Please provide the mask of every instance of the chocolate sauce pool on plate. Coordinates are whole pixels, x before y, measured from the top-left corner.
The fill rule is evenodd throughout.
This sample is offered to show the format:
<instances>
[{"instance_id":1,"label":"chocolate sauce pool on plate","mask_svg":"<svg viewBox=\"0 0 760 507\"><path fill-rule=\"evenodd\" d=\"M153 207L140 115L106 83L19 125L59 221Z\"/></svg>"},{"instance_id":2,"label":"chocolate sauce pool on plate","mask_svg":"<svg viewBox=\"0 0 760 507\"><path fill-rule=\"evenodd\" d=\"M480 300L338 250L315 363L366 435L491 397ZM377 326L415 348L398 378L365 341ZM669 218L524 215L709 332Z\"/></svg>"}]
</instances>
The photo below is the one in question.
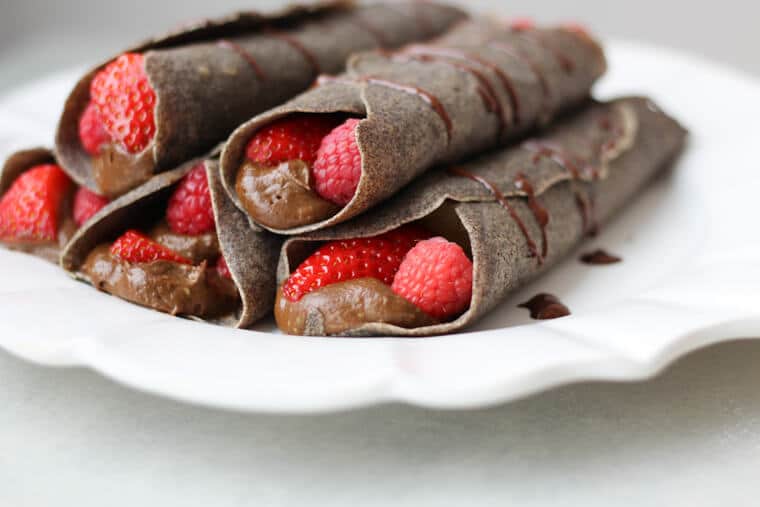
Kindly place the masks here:
<instances>
[{"instance_id":1,"label":"chocolate sauce pool on plate","mask_svg":"<svg viewBox=\"0 0 760 507\"><path fill-rule=\"evenodd\" d=\"M570 315L570 310L553 294L542 293L535 296L528 301L517 306L519 307L529 309L531 318L538 320L545 320L554 319Z\"/></svg>"}]
</instances>

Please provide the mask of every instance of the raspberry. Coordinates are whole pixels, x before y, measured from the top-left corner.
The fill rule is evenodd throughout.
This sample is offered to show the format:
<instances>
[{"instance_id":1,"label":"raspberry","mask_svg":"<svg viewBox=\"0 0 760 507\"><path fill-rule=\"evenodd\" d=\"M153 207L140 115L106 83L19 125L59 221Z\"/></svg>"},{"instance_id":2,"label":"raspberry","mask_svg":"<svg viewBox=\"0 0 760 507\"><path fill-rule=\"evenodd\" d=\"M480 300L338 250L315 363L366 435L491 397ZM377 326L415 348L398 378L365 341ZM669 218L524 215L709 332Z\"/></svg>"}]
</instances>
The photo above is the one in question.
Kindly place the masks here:
<instances>
[{"instance_id":1,"label":"raspberry","mask_svg":"<svg viewBox=\"0 0 760 507\"><path fill-rule=\"evenodd\" d=\"M71 183L68 177L58 165L46 164L32 167L16 179L0 201L0 239L6 240L37 241L56 241L61 208Z\"/></svg>"},{"instance_id":2,"label":"raspberry","mask_svg":"<svg viewBox=\"0 0 760 507\"><path fill-rule=\"evenodd\" d=\"M372 277L390 285L405 254L419 241L429 236L422 228L411 226L406 226L375 237L334 241L324 244L298 267L284 284L282 290L285 297L292 302L298 301L306 294L330 284L359 278Z\"/></svg>"},{"instance_id":3,"label":"raspberry","mask_svg":"<svg viewBox=\"0 0 760 507\"><path fill-rule=\"evenodd\" d=\"M215 230L215 221L205 166L202 162L196 166L180 181L169 200L166 216L169 226L173 232L180 234L197 235Z\"/></svg>"},{"instance_id":4,"label":"raspberry","mask_svg":"<svg viewBox=\"0 0 760 507\"><path fill-rule=\"evenodd\" d=\"M76 224L80 227L109 202L108 199L97 194L84 187L80 187L76 193L74 201L73 214Z\"/></svg>"},{"instance_id":5,"label":"raspberry","mask_svg":"<svg viewBox=\"0 0 760 507\"><path fill-rule=\"evenodd\" d=\"M86 152L94 156L98 154L101 146L111 140L110 136L106 130L98 109L96 105L91 101L87 106L79 121L79 138Z\"/></svg>"},{"instance_id":6,"label":"raspberry","mask_svg":"<svg viewBox=\"0 0 760 507\"><path fill-rule=\"evenodd\" d=\"M95 76L91 83L90 93L92 102L96 104L106 130L113 141L120 142L129 153L138 153L145 149L154 137L155 131L154 109L156 102L156 95L149 82L143 66L143 55L134 53L125 53L109 64Z\"/></svg>"},{"instance_id":7,"label":"raspberry","mask_svg":"<svg viewBox=\"0 0 760 507\"><path fill-rule=\"evenodd\" d=\"M440 237L436 237L420 242L409 251L400 266L392 284L393 291L414 304L426 313L439 320L447 320L463 312L470 303L472 291L472 263L467 257L461 247Z\"/></svg>"},{"instance_id":8,"label":"raspberry","mask_svg":"<svg viewBox=\"0 0 760 507\"><path fill-rule=\"evenodd\" d=\"M275 166L283 162L294 160L301 160L309 165L314 163L321 140L326 135L338 124L339 117L324 115L302 115L288 117L276 121L266 126L257 132L249 143L246 150L247 158L255 162L264 164L268 166Z\"/></svg>"},{"instance_id":9,"label":"raspberry","mask_svg":"<svg viewBox=\"0 0 760 507\"><path fill-rule=\"evenodd\" d=\"M111 254L123 260L133 263L148 263L160 260L176 262L182 264L191 264L191 261L170 249L156 242L147 236L135 230L129 230L116 240L112 245L110 249Z\"/></svg>"},{"instance_id":10,"label":"raspberry","mask_svg":"<svg viewBox=\"0 0 760 507\"><path fill-rule=\"evenodd\" d=\"M509 24L511 29L515 31L525 31L533 29L537 26L535 22L532 18L514 18Z\"/></svg>"},{"instance_id":11,"label":"raspberry","mask_svg":"<svg viewBox=\"0 0 760 507\"><path fill-rule=\"evenodd\" d=\"M361 176L362 157L358 147L355 131L360 120L351 118L331 131L321 142L313 168L312 173L316 192L322 197L343 207L353 198Z\"/></svg>"}]
</instances>

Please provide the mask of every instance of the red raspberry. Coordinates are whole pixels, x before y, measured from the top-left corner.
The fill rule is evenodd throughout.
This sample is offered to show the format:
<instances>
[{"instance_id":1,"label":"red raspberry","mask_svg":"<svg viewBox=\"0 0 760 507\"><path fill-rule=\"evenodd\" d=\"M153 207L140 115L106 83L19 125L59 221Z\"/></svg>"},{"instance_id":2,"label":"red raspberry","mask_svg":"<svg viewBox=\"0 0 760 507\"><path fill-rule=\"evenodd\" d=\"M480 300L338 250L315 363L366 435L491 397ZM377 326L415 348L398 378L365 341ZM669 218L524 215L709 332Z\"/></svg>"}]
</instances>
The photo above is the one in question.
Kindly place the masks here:
<instances>
[{"instance_id":1,"label":"red raspberry","mask_svg":"<svg viewBox=\"0 0 760 507\"><path fill-rule=\"evenodd\" d=\"M79 123L79 137L83 147L90 155L94 156L98 154L101 146L111 140L110 136L106 130L97 107L91 100L81 117Z\"/></svg>"},{"instance_id":2,"label":"red raspberry","mask_svg":"<svg viewBox=\"0 0 760 507\"><path fill-rule=\"evenodd\" d=\"M192 264L191 261L170 249L162 245L143 234L135 230L129 230L116 240L112 245L110 249L111 254L123 260L133 263L148 263L160 260L176 262L182 264Z\"/></svg>"},{"instance_id":3,"label":"red raspberry","mask_svg":"<svg viewBox=\"0 0 760 507\"><path fill-rule=\"evenodd\" d=\"M205 165L201 162L189 172L178 184L169 200L166 217L172 231L179 234L198 235L215 230L215 222Z\"/></svg>"},{"instance_id":4,"label":"red raspberry","mask_svg":"<svg viewBox=\"0 0 760 507\"><path fill-rule=\"evenodd\" d=\"M470 303L472 291L472 264L460 246L439 237L420 242L409 251L400 266L392 284L393 291L414 304L426 313L439 320L447 320L463 312Z\"/></svg>"},{"instance_id":5,"label":"red raspberry","mask_svg":"<svg viewBox=\"0 0 760 507\"><path fill-rule=\"evenodd\" d=\"M129 153L138 153L145 149L152 140L155 133L154 108L156 103L156 95L149 82L143 66L143 55L134 53L127 53L120 56L97 74L92 81L90 91L91 99L97 106L105 128L113 141L121 143Z\"/></svg>"},{"instance_id":6,"label":"red raspberry","mask_svg":"<svg viewBox=\"0 0 760 507\"><path fill-rule=\"evenodd\" d=\"M355 131L360 120L351 118L331 131L321 142L312 171L316 192L322 197L343 207L353 198L361 176L362 157L358 147Z\"/></svg>"},{"instance_id":7,"label":"red raspberry","mask_svg":"<svg viewBox=\"0 0 760 507\"><path fill-rule=\"evenodd\" d=\"M290 160L301 160L309 165L313 164L316 158L318 149L323 137L329 133L339 122L339 118L331 115L301 115L288 117L276 121L266 126L257 132L248 144L246 152L247 158L255 162L270 166L274 166Z\"/></svg>"},{"instance_id":8,"label":"red raspberry","mask_svg":"<svg viewBox=\"0 0 760 507\"><path fill-rule=\"evenodd\" d=\"M74 201L73 214L76 224L80 227L109 202L108 199L97 194L84 187L80 187L76 193Z\"/></svg>"},{"instance_id":9,"label":"red raspberry","mask_svg":"<svg viewBox=\"0 0 760 507\"><path fill-rule=\"evenodd\" d=\"M224 256L220 256L217 261L215 266L218 274L223 278L232 279L232 276L225 258Z\"/></svg>"},{"instance_id":10,"label":"red raspberry","mask_svg":"<svg viewBox=\"0 0 760 507\"><path fill-rule=\"evenodd\" d=\"M371 277L390 285L397 270L406 253L419 241L429 236L422 228L411 226L406 226L375 237L334 241L324 244L298 267L284 284L282 290L285 297L292 302L300 300L304 295L329 284L360 278Z\"/></svg>"},{"instance_id":11,"label":"red raspberry","mask_svg":"<svg viewBox=\"0 0 760 507\"><path fill-rule=\"evenodd\" d=\"M18 240L25 241L56 241L61 208L71 183L68 177L59 166L52 164L33 166L16 179L0 201L0 239L8 241Z\"/></svg>"}]
</instances>

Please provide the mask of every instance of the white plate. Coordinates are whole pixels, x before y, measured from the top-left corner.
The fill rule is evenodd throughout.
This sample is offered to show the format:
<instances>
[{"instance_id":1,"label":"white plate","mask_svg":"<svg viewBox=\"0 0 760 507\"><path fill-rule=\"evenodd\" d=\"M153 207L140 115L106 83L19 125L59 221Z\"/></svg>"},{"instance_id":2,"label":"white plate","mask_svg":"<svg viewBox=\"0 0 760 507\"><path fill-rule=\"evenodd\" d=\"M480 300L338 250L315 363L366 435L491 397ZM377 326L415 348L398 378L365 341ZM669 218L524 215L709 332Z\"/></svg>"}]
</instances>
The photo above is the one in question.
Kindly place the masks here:
<instances>
[{"instance_id":1,"label":"white plate","mask_svg":"<svg viewBox=\"0 0 760 507\"><path fill-rule=\"evenodd\" d=\"M302 412L327 411L389 401L445 408L477 407L509 400L561 384L590 379L632 380L652 375L673 359L697 348L731 338L760 336L760 229L756 221L760 191L760 167L757 149L760 138L760 85L735 72L683 54L634 43L610 43L611 72L598 91L601 98L627 93L647 93L691 128L690 147L671 176L662 179L584 249L600 246L624 257L622 264L605 267L582 266L574 255L548 275L513 296L469 333L425 339L313 339L277 335L271 322L259 325L256 331L237 331L169 317L108 297L72 280L52 266L27 256L0 250L0 347L39 364L62 366L85 365L136 388L200 404L247 411ZM25 87L0 102L0 156L5 157L13 148L49 141L61 103L78 72L68 72ZM558 294L574 312L569 318L533 323L516 304L543 290Z\"/></svg>"}]
</instances>

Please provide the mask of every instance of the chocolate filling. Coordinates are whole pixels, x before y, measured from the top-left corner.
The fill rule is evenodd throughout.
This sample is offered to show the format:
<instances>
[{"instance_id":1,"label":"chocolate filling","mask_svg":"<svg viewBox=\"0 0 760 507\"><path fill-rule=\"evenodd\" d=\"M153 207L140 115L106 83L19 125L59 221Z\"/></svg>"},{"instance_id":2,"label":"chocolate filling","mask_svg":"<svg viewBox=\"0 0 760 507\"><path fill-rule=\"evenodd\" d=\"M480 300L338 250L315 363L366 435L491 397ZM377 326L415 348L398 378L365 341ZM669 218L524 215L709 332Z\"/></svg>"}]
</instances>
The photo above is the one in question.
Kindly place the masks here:
<instances>
[{"instance_id":1,"label":"chocolate filling","mask_svg":"<svg viewBox=\"0 0 760 507\"><path fill-rule=\"evenodd\" d=\"M282 163L274 167L270 167L247 160L239 170L236 183L236 192L247 212L254 220L266 226L278 229L286 229L323 220L335 214L340 208L335 204L320 197L313 189L308 165L304 161L296 160Z\"/></svg>"},{"instance_id":2,"label":"chocolate filling","mask_svg":"<svg viewBox=\"0 0 760 507\"><path fill-rule=\"evenodd\" d=\"M305 295L298 302L293 302L283 296L282 290L278 289L274 312L278 327L287 334L302 335L307 331L312 334L338 335L348 330L357 328L368 322L383 322L402 327L412 328L436 324L435 320L426 314L410 302L394 293L390 286L374 278L361 278L352 280L331 284Z\"/></svg>"},{"instance_id":3,"label":"chocolate filling","mask_svg":"<svg viewBox=\"0 0 760 507\"><path fill-rule=\"evenodd\" d=\"M185 235L176 233L171 230L166 222L162 220L152 228L149 235L156 241L185 257L189 259L195 264L199 264L205 260L212 260L218 258L221 254L218 240L215 232L210 232L198 235Z\"/></svg>"},{"instance_id":4,"label":"chocolate filling","mask_svg":"<svg viewBox=\"0 0 760 507\"><path fill-rule=\"evenodd\" d=\"M153 175L155 161L152 152L152 144L142 152L138 154L129 154L121 147L115 144L109 143L100 147L100 153L92 158L93 175L100 194L109 197L117 197L145 182Z\"/></svg>"},{"instance_id":5,"label":"chocolate filling","mask_svg":"<svg viewBox=\"0 0 760 507\"><path fill-rule=\"evenodd\" d=\"M205 318L217 317L233 313L239 304L239 296L233 281L219 275L215 269L209 269L205 261L197 266L188 265L167 261L156 261L148 263L131 263L120 259L110 254L110 245L104 244L95 248L88 256L82 267L82 271L96 288L132 302L173 315L190 315Z\"/></svg>"}]
</instances>

